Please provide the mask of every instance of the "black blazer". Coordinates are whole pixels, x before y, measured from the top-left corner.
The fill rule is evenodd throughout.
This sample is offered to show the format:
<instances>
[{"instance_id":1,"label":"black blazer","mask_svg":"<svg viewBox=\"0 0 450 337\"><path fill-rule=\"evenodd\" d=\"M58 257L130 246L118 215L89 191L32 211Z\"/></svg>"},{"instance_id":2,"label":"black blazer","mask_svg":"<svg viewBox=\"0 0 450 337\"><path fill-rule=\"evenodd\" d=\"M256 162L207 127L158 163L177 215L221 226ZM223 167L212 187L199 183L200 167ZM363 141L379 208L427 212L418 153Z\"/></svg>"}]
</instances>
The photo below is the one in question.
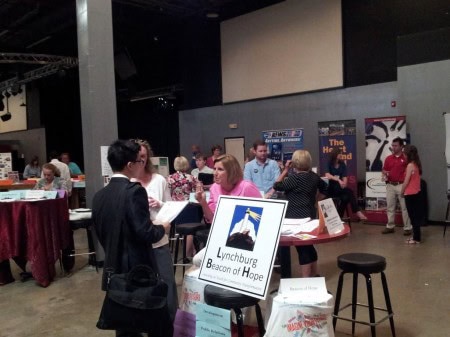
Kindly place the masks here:
<instances>
[{"instance_id":1,"label":"black blazer","mask_svg":"<svg viewBox=\"0 0 450 337\"><path fill-rule=\"evenodd\" d=\"M97 236L105 251L105 261L104 272L111 268L116 273L126 273L133 267L140 264L152 265L150 257L151 244L159 241L164 235L164 228L161 226L154 226L150 220L147 192L139 183L132 183L128 179L116 177L111 179L110 183L105 187L96 193L93 200L92 215L93 223ZM113 231L120 231L119 242L118 247L112 247L111 243ZM118 257L117 261L108 264L108 258L109 254L114 254ZM105 283L103 282L102 289L105 290Z\"/></svg>"}]
</instances>

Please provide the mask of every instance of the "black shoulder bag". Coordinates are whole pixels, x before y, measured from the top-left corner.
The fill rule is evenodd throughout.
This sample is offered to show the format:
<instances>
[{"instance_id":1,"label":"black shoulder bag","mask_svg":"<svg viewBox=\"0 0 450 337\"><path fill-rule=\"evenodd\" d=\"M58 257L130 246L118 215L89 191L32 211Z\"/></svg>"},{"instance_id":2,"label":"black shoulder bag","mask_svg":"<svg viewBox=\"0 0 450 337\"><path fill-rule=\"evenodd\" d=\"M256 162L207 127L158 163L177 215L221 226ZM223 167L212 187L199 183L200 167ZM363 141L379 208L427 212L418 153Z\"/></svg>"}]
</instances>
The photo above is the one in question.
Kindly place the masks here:
<instances>
[{"instance_id":1,"label":"black shoulder bag","mask_svg":"<svg viewBox=\"0 0 450 337\"><path fill-rule=\"evenodd\" d=\"M149 333L153 336L172 336L173 326L169 316L167 301L167 296L168 286L160 277L157 271L157 264L151 247L149 247L150 260L151 260L153 267L146 265L139 265L132 267L128 273L117 274L112 271L105 271L107 280L107 290L98 322L97 323L97 328L107 330L121 330L131 332L145 332ZM119 252L117 248L120 244L119 239L121 232L127 233L127 229L124 223L122 215L119 229L113 232L109 248L115 247L115 249L109 249L109 252ZM115 266L121 258L118 254L108 254L106 262L108 266ZM127 251L127 243L125 239L124 246L125 255ZM124 192L121 196L123 206L123 199Z\"/></svg>"}]
</instances>

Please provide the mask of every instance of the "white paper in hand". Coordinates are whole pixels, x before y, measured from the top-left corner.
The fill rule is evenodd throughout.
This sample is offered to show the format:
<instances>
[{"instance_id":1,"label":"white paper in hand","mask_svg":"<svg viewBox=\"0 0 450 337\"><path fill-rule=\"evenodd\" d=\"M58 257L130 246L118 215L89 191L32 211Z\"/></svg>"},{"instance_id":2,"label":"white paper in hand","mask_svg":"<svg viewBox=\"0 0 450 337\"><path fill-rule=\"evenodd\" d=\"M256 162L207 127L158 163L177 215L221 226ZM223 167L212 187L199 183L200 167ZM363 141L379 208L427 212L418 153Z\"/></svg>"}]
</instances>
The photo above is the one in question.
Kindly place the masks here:
<instances>
[{"instance_id":1,"label":"white paper in hand","mask_svg":"<svg viewBox=\"0 0 450 337\"><path fill-rule=\"evenodd\" d=\"M164 223L171 222L176 218L187 205L189 201L167 201L159 211L154 221L152 222L155 224L160 224Z\"/></svg>"}]
</instances>

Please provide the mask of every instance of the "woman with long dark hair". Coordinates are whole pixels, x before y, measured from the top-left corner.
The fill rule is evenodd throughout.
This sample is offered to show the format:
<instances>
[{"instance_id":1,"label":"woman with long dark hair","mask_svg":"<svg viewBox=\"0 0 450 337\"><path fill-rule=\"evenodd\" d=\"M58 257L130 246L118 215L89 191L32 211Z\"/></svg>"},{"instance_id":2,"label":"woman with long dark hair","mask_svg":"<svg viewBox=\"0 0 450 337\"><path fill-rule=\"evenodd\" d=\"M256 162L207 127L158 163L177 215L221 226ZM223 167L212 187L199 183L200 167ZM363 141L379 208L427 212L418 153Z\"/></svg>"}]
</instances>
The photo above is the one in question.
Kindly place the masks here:
<instances>
[{"instance_id":1,"label":"woman with long dark hair","mask_svg":"<svg viewBox=\"0 0 450 337\"><path fill-rule=\"evenodd\" d=\"M37 156L33 156L31 160L28 165L26 165L23 175L23 179L41 177L41 168L39 165L39 160Z\"/></svg>"},{"instance_id":2,"label":"woman with long dark hair","mask_svg":"<svg viewBox=\"0 0 450 337\"><path fill-rule=\"evenodd\" d=\"M408 162L406 169L405 179L404 180L402 186L401 194L404 195L407 210L413 229L413 237L408 239L405 243L410 244L419 244L421 241L421 230L420 228L424 221L425 217L424 213L425 209L424 200L423 200L420 186L422 169L420 160L417 148L412 145L406 145L403 150Z\"/></svg>"},{"instance_id":3,"label":"woman with long dark hair","mask_svg":"<svg viewBox=\"0 0 450 337\"><path fill-rule=\"evenodd\" d=\"M345 163L341 158L341 150L338 148L333 148L330 154L327 171L324 176L329 179L328 196L332 198L337 198L340 200L338 209L338 213L342 216L346 208L348 203L350 203L352 210L360 220L367 220L367 218L361 211L358 206L356 199L352 190L347 187L348 182L347 173L347 167Z\"/></svg>"}]
</instances>

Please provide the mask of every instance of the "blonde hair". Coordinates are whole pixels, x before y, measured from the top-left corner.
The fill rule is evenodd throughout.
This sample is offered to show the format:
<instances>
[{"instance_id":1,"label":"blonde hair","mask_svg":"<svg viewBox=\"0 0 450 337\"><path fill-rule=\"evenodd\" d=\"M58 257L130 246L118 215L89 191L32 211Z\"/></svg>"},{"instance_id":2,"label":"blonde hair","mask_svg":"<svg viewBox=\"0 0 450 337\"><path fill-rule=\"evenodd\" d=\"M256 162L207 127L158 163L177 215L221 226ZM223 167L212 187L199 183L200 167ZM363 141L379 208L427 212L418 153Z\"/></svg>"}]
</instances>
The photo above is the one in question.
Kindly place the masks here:
<instances>
[{"instance_id":1,"label":"blonde hair","mask_svg":"<svg viewBox=\"0 0 450 337\"><path fill-rule=\"evenodd\" d=\"M176 171L185 172L190 168L190 165L186 157L182 156L181 156L174 158L174 168Z\"/></svg>"},{"instance_id":2,"label":"blonde hair","mask_svg":"<svg viewBox=\"0 0 450 337\"><path fill-rule=\"evenodd\" d=\"M220 162L222 163L227 174L227 178L228 182L229 183L233 185L237 184L239 181L243 180L243 172L241 167L239 163L236 158L232 155L228 154L223 154L225 155L221 155L214 160L214 163Z\"/></svg>"},{"instance_id":3,"label":"blonde hair","mask_svg":"<svg viewBox=\"0 0 450 337\"><path fill-rule=\"evenodd\" d=\"M292 158L292 162L293 168L298 170L301 171L310 171L312 163L312 159L310 153L306 150L296 150L293 154Z\"/></svg>"}]
</instances>

